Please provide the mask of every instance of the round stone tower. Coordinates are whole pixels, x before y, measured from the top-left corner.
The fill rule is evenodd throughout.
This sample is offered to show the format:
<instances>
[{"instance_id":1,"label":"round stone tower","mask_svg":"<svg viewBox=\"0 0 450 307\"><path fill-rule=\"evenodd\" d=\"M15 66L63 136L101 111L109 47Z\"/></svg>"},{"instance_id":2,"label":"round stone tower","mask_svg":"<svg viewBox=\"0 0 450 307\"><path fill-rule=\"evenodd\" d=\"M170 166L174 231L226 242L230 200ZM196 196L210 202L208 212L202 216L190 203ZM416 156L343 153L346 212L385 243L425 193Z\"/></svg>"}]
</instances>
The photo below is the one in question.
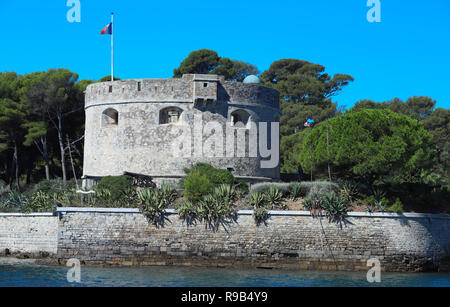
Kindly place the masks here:
<instances>
[{"instance_id":1,"label":"round stone tower","mask_svg":"<svg viewBox=\"0 0 450 307\"><path fill-rule=\"evenodd\" d=\"M185 177L184 169L189 168L199 162L208 163L217 168L228 169L237 177L253 182L279 179L279 94L276 90L266 87L255 81L246 83L225 81L223 76L190 74L178 79L138 79L90 84L86 90L85 110L86 114L84 164L84 186L90 186L103 177L127 174L146 177L158 184L178 181Z\"/></svg>"}]
</instances>

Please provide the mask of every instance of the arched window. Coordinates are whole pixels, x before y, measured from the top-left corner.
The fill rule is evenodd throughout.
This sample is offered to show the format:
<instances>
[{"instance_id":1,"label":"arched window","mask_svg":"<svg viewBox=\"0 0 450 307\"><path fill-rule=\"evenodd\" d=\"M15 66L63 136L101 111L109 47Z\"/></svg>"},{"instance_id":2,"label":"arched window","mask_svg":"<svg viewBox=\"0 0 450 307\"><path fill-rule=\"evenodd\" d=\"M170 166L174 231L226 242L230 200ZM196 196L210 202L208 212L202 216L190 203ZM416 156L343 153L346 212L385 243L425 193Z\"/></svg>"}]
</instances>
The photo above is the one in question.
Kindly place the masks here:
<instances>
[{"instance_id":1,"label":"arched window","mask_svg":"<svg viewBox=\"0 0 450 307\"><path fill-rule=\"evenodd\" d=\"M119 115L117 110L110 108L109 108L102 113L102 126L117 126L118 124L118 115Z\"/></svg>"},{"instance_id":2,"label":"arched window","mask_svg":"<svg viewBox=\"0 0 450 307\"><path fill-rule=\"evenodd\" d=\"M248 123L249 123L250 118L250 114L247 111L243 110L238 110L231 113L231 124L233 127L242 128L246 128Z\"/></svg>"},{"instance_id":3,"label":"arched window","mask_svg":"<svg viewBox=\"0 0 450 307\"><path fill-rule=\"evenodd\" d=\"M175 107L170 107L162 110L161 109L160 116L160 124L173 124L178 123L181 119L181 115L183 111L182 109Z\"/></svg>"}]
</instances>

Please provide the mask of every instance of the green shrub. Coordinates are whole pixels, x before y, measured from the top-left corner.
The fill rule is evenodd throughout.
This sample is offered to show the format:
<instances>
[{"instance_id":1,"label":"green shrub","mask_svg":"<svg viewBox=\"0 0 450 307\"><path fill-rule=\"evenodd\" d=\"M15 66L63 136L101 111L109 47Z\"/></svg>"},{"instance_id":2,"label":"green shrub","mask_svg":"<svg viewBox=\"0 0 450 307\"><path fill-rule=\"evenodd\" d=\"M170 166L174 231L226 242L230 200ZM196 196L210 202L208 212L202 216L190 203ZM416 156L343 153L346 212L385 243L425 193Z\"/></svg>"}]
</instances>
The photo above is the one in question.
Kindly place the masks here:
<instances>
[{"instance_id":1,"label":"green shrub","mask_svg":"<svg viewBox=\"0 0 450 307\"><path fill-rule=\"evenodd\" d=\"M253 209L253 214L256 224L259 225L264 222L269 218L269 214L267 208L267 200L264 194L257 192L256 192L252 194L250 201L250 205L252 205Z\"/></svg>"},{"instance_id":2,"label":"green shrub","mask_svg":"<svg viewBox=\"0 0 450 307\"><path fill-rule=\"evenodd\" d=\"M263 194L259 192L256 192L251 195L250 204L254 209L262 208L266 207L267 203L264 194Z\"/></svg>"},{"instance_id":3,"label":"green shrub","mask_svg":"<svg viewBox=\"0 0 450 307\"><path fill-rule=\"evenodd\" d=\"M393 205L388 208L388 211L391 212L399 214L403 213L403 205L400 199L398 198L397 198Z\"/></svg>"},{"instance_id":4,"label":"green shrub","mask_svg":"<svg viewBox=\"0 0 450 307\"><path fill-rule=\"evenodd\" d=\"M329 192L338 192L339 190L339 185L335 183L331 182L323 181L317 181L315 182L301 182L301 186L305 189L306 193L306 195L319 194L323 194Z\"/></svg>"},{"instance_id":5,"label":"green shrub","mask_svg":"<svg viewBox=\"0 0 450 307\"><path fill-rule=\"evenodd\" d=\"M303 203L303 207L309 211L310 211L313 213L316 211L321 210L322 206L322 198L320 194L310 194L304 199Z\"/></svg>"},{"instance_id":6,"label":"green shrub","mask_svg":"<svg viewBox=\"0 0 450 307\"><path fill-rule=\"evenodd\" d=\"M190 201L188 201L181 203L177 204L176 208L178 213L180 217L188 221L190 221L194 220L197 216L197 205Z\"/></svg>"},{"instance_id":7,"label":"green shrub","mask_svg":"<svg viewBox=\"0 0 450 307\"><path fill-rule=\"evenodd\" d=\"M111 176L105 177L101 180L97 186L96 190L109 190L111 194L110 196L112 200L117 200L121 199L125 196L132 186L133 180L131 176L125 175L120 176Z\"/></svg>"},{"instance_id":8,"label":"green shrub","mask_svg":"<svg viewBox=\"0 0 450 307\"><path fill-rule=\"evenodd\" d=\"M227 184L231 185L231 184L235 183L235 179L233 175L230 171L221 169L214 168L214 167L208 164L202 163L198 163L190 170L185 170L188 174L193 173L191 172L197 171L202 175L206 176L207 179L214 185Z\"/></svg>"},{"instance_id":9,"label":"green shrub","mask_svg":"<svg viewBox=\"0 0 450 307\"><path fill-rule=\"evenodd\" d=\"M268 206L272 209L276 209L278 208L285 209L286 207L282 199L283 197L283 193L274 186L271 186L265 193L264 191L264 196Z\"/></svg>"},{"instance_id":10,"label":"green shrub","mask_svg":"<svg viewBox=\"0 0 450 307\"><path fill-rule=\"evenodd\" d=\"M161 189L154 189L144 188L138 192L138 199L140 207L144 215L149 219L153 221L158 221L162 216L165 210L174 202L176 198L176 194L175 190L171 187L166 185L162 185Z\"/></svg>"},{"instance_id":11,"label":"green shrub","mask_svg":"<svg viewBox=\"0 0 450 307\"><path fill-rule=\"evenodd\" d=\"M261 182L263 183L258 183L251 186L250 191L251 193L260 192L258 193L263 193L267 191L272 187L273 187L280 191L284 195L290 194L289 193L291 184L289 183L268 182L267 182Z\"/></svg>"},{"instance_id":12,"label":"green shrub","mask_svg":"<svg viewBox=\"0 0 450 307\"><path fill-rule=\"evenodd\" d=\"M216 192L205 196L197 203L198 207L197 212L199 217L208 222L216 226L221 221L225 219L229 218L235 214L235 211L233 207L234 201L228 198L221 197L221 192L218 191Z\"/></svg>"},{"instance_id":13,"label":"green shrub","mask_svg":"<svg viewBox=\"0 0 450 307\"><path fill-rule=\"evenodd\" d=\"M342 196L350 202L352 202L356 200L358 198L359 194L359 185L356 183L354 183L349 181L345 181L340 184L341 188L339 192L341 196Z\"/></svg>"},{"instance_id":14,"label":"green shrub","mask_svg":"<svg viewBox=\"0 0 450 307\"><path fill-rule=\"evenodd\" d=\"M292 200L295 200L302 197L306 196L306 192L304 187L298 182L295 182L290 184L290 195Z\"/></svg>"},{"instance_id":15,"label":"green shrub","mask_svg":"<svg viewBox=\"0 0 450 307\"><path fill-rule=\"evenodd\" d=\"M23 208L25 208L30 198L23 194L18 193L14 191L10 191L4 195L0 198L0 211L3 212L18 212L23 211Z\"/></svg>"},{"instance_id":16,"label":"green shrub","mask_svg":"<svg viewBox=\"0 0 450 307\"><path fill-rule=\"evenodd\" d=\"M29 200L23 208L22 211L26 213L37 212L52 212L56 203L55 198L55 194L52 192L37 191L37 192L33 194Z\"/></svg>"},{"instance_id":17,"label":"green shrub","mask_svg":"<svg viewBox=\"0 0 450 307\"><path fill-rule=\"evenodd\" d=\"M325 211L326 216L328 217L330 221L342 221L345 216L350 208L350 204L346 198L333 192L325 192L321 193L313 193L307 196L303 202L303 206L308 210L315 214L319 212Z\"/></svg>"},{"instance_id":18,"label":"green shrub","mask_svg":"<svg viewBox=\"0 0 450 307\"><path fill-rule=\"evenodd\" d=\"M241 179L235 179L234 186L235 184L237 195L238 193L238 198L242 198L243 197L249 193L249 185L245 180Z\"/></svg>"},{"instance_id":19,"label":"green shrub","mask_svg":"<svg viewBox=\"0 0 450 307\"><path fill-rule=\"evenodd\" d=\"M196 202L202 199L207 194L212 192L213 188L213 184L206 176L201 174L199 170L192 170L189 174L184 180L184 195L188 200Z\"/></svg>"},{"instance_id":20,"label":"green shrub","mask_svg":"<svg viewBox=\"0 0 450 307\"><path fill-rule=\"evenodd\" d=\"M322 197L321 208L325 211L328 218L332 221L337 221L339 222L343 220L347 213L349 208L349 204L348 200L343 197L332 192L327 192Z\"/></svg>"},{"instance_id":21,"label":"green shrub","mask_svg":"<svg viewBox=\"0 0 450 307\"><path fill-rule=\"evenodd\" d=\"M264 208L255 208L254 210L254 214L253 214L256 224L259 225L262 223L264 223L270 216L268 211Z\"/></svg>"}]
</instances>

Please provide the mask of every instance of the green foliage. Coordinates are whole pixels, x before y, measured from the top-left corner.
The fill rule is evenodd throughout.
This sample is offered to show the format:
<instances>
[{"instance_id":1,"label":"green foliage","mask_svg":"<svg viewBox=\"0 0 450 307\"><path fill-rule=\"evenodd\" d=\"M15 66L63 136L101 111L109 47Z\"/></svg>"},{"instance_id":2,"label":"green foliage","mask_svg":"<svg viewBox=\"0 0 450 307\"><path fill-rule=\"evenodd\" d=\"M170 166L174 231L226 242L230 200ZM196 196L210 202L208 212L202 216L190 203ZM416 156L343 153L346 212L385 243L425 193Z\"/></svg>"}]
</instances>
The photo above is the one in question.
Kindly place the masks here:
<instances>
[{"instance_id":1,"label":"green foliage","mask_svg":"<svg viewBox=\"0 0 450 307\"><path fill-rule=\"evenodd\" d=\"M215 168L209 164L203 163L197 163L191 170L187 169L184 171L188 174L189 174L193 171L197 171L202 175L206 176L209 181L214 185L228 184L230 185L234 183L235 183L235 179L233 175L230 171L226 170L220 169Z\"/></svg>"},{"instance_id":2,"label":"green foliage","mask_svg":"<svg viewBox=\"0 0 450 307\"><path fill-rule=\"evenodd\" d=\"M340 184L341 186L340 195L342 195L348 202L352 202L356 200L358 198L359 194L359 185L356 183L349 181L345 181Z\"/></svg>"},{"instance_id":3,"label":"green foliage","mask_svg":"<svg viewBox=\"0 0 450 307\"><path fill-rule=\"evenodd\" d=\"M205 49L201 49L196 51L191 52L187 58L180 63L180 67L174 70L174 78L181 78L183 74L208 74L219 64L220 58L216 52L212 50Z\"/></svg>"},{"instance_id":4,"label":"green foliage","mask_svg":"<svg viewBox=\"0 0 450 307\"><path fill-rule=\"evenodd\" d=\"M118 200L124 198L132 185L132 177L125 175L120 176L108 176L103 178L99 183L96 188L96 190L108 190L111 194L111 199Z\"/></svg>"},{"instance_id":5,"label":"green foliage","mask_svg":"<svg viewBox=\"0 0 450 307\"><path fill-rule=\"evenodd\" d=\"M221 58L218 64L211 73L220 75L224 76L226 80L233 81L238 81L242 82L247 76L252 75L256 75L260 73L258 69L253 65L242 61L232 60L228 58Z\"/></svg>"},{"instance_id":6,"label":"green foliage","mask_svg":"<svg viewBox=\"0 0 450 307\"><path fill-rule=\"evenodd\" d=\"M201 174L199 170L192 170L189 174L184 180L184 195L188 200L193 201L199 201L204 196L212 192L213 188L213 184L211 182L206 176Z\"/></svg>"},{"instance_id":7,"label":"green foliage","mask_svg":"<svg viewBox=\"0 0 450 307\"><path fill-rule=\"evenodd\" d=\"M190 201L185 201L187 202L178 203L176 207L178 213L181 218L187 220L185 221L192 222L197 216L197 212L198 206L194 203Z\"/></svg>"},{"instance_id":8,"label":"green foliage","mask_svg":"<svg viewBox=\"0 0 450 307\"><path fill-rule=\"evenodd\" d=\"M111 81L111 75L106 75L108 76L105 76L98 80L97 82L106 82ZM114 81L118 81L121 80L121 79L115 76L114 77Z\"/></svg>"},{"instance_id":9,"label":"green foliage","mask_svg":"<svg viewBox=\"0 0 450 307\"><path fill-rule=\"evenodd\" d=\"M291 184L290 185L290 195L292 200L295 200L301 197L302 197L306 196L306 189L301 184L301 183L296 182Z\"/></svg>"},{"instance_id":10,"label":"green foliage","mask_svg":"<svg viewBox=\"0 0 450 307\"><path fill-rule=\"evenodd\" d=\"M388 211L391 212L399 214L403 213L403 205L400 199L398 198L397 198L393 205L388 208Z\"/></svg>"},{"instance_id":11,"label":"green foliage","mask_svg":"<svg viewBox=\"0 0 450 307\"><path fill-rule=\"evenodd\" d=\"M346 198L333 192L320 192L318 193L312 193L305 198L303 205L307 210L311 211L313 215L322 214L320 213L324 211L329 220L337 222L342 222L346 215L350 207L350 204Z\"/></svg>"},{"instance_id":12,"label":"green foliage","mask_svg":"<svg viewBox=\"0 0 450 307\"><path fill-rule=\"evenodd\" d=\"M303 206L306 210L310 211L314 214L316 211L320 211L322 207L322 203L323 199L322 200L321 194L319 194L313 193L315 194L310 194L305 198L303 202Z\"/></svg>"},{"instance_id":13,"label":"green foliage","mask_svg":"<svg viewBox=\"0 0 450 307\"><path fill-rule=\"evenodd\" d=\"M331 102L330 98L338 93L354 79L350 75L338 74L332 77L325 73L325 67L315 64L295 59L284 59L273 62L268 71L263 72L261 78L266 86L270 86L278 90L280 94L281 108L283 112L281 119L281 135L286 136L300 131L305 128L304 124L309 119L313 119L316 124L323 120L327 119L336 115L336 104Z\"/></svg>"},{"instance_id":14,"label":"green foliage","mask_svg":"<svg viewBox=\"0 0 450 307\"><path fill-rule=\"evenodd\" d=\"M263 208L267 206L265 195L259 192L256 192L252 194L250 200L250 205L254 208Z\"/></svg>"},{"instance_id":15,"label":"green foliage","mask_svg":"<svg viewBox=\"0 0 450 307\"><path fill-rule=\"evenodd\" d=\"M243 81L247 76L252 74L254 75L259 74L259 70L254 65L240 61L222 57L224 58L219 57L216 51L205 49L201 49L190 53L188 57L184 59L178 68L174 69L174 78L181 78L183 74L214 74L223 75L227 81Z\"/></svg>"},{"instance_id":16,"label":"green foliage","mask_svg":"<svg viewBox=\"0 0 450 307\"><path fill-rule=\"evenodd\" d=\"M403 101L398 98L384 102L380 103L369 100L362 100L358 102L352 107L351 111L359 111L365 109L387 109L392 111L412 118L418 120L423 120L427 118L431 115L436 104L436 101L429 97L421 96L416 96L408 98L406 102Z\"/></svg>"},{"instance_id":17,"label":"green foliage","mask_svg":"<svg viewBox=\"0 0 450 307\"><path fill-rule=\"evenodd\" d=\"M55 202L56 204L55 198L55 194L50 192L38 191L37 192L33 194L27 203L22 210L22 211L27 213L38 212L51 212L54 210Z\"/></svg>"},{"instance_id":18,"label":"green foliage","mask_svg":"<svg viewBox=\"0 0 450 307\"><path fill-rule=\"evenodd\" d=\"M300 153L302 149L304 137L312 130L308 128L301 131L291 135L281 137L280 148L280 153L281 173L292 174L298 173L301 168L300 157Z\"/></svg>"},{"instance_id":19,"label":"green foliage","mask_svg":"<svg viewBox=\"0 0 450 307\"><path fill-rule=\"evenodd\" d=\"M254 214L253 214L256 224L259 225L265 222L270 216L270 215L266 208L255 208L254 210Z\"/></svg>"},{"instance_id":20,"label":"green foliage","mask_svg":"<svg viewBox=\"0 0 450 307\"><path fill-rule=\"evenodd\" d=\"M289 194L291 185L290 183L269 182L260 182L262 183L258 183L251 186L250 191L252 193L258 192L263 193L267 191L272 187L276 189L285 195Z\"/></svg>"},{"instance_id":21,"label":"green foliage","mask_svg":"<svg viewBox=\"0 0 450 307\"><path fill-rule=\"evenodd\" d=\"M314 182L301 182L301 186L305 191L306 195L315 194L317 194L329 192L337 192L339 189L339 185L336 183L324 181L316 181Z\"/></svg>"},{"instance_id":22,"label":"green foliage","mask_svg":"<svg viewBox=\"0 0 450 307\"><path fill-rule=\"evenodd\" d=\"M245 180L239 179L235 179L234 184L239 197L237 198L241 198L244 196L249 193L249 185Z\"/></svg>"},{"instance_id":23,"label":"green foliage","mask_svg":"<svg viewBox=\"0 0 450 307\"><path fill-rule=\"evenodd\" d=\"M160 221L163 215L165 210L175 201L177 195L173 188L167 185L163 185L160 189L151 189L145 188L139 191L138 192L138 200L141 210L146 217L150 220L155 222Z\"/></svg>"},{"instance_id":24,"label":"green foliage","mask_svg":"<svg viewBox=\"0 0 450 307\"><path fill-rule=\"evenodd\" d=\"M268 206L272 209L280 208L282 209L286 209L286 206L283 201L283 193L278 189L274 186L270 186L268 190L264 192L264 196L266 200Z\"/></svg>"},{"instance_id":25,"label":"green foliage","mask_svg":"<svg viewBox=\"0 0 450 307\"><path fill-rule=\"evenodd\" d=\"M332 192L322 194L321 210L322 208L326 213L326 215L329 219L331 221L341 222L346 216L350 206L348 201L343 197Z\"/></svg>"},{"instance_id":26,"label":"green foliage","mask_svg":"<svg viewBox=\"0 0 450 307\"><path fill-rule=\"evenodd\" d=\"M202 198L198 203L197 213L200 218L211 223L216 226L222 220L230 218L235 215L236 211L233 209L235 198L235 193L234 188L230 187L226 185L222 185L214 189L212 194L207 195Z\"/></svg>"},{"instance_id":27,"label":"green foliage","mask_svg":"<svg viewBox=\"0 0 450 307\"><path fill-rule=\"evenodd\" d=\"M23 194L13 191L9 191L9 192L5 194L0 197L0 211L3 212L22 212L23 210L26 206L30 198Z\"/></svg>"},{"instance_id":28,"label":"green foliage","mask_svg":"<svg viewBox=\"0 0 450 307\"><path fill-rule=\"evenodd\" d=\"M420 173L420 169L426 164L430 157L431 153L430 147L432 139L431 135L424 129L422 124L412 119L388 110L373 110L365 109L358 112L349 112L336 118L328 120L314 129L306 136L303 146L304 150L300 153L300 160L305 171L326 174L329 163L334 175L344 179L355 179L372 184L376 181L389 180L393 182L401 182L413 180Z\"/></svg>"}]
</instances>

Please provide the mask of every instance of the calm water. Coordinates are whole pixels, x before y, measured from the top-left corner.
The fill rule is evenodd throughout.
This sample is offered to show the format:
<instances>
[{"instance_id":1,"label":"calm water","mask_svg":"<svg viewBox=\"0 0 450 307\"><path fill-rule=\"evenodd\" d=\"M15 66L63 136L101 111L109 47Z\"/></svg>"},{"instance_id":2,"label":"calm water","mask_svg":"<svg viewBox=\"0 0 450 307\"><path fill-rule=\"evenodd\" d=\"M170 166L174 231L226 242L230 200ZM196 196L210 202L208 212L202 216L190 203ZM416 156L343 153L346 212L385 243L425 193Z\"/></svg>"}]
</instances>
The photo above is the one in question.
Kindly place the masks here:
<instances>
[{"instance_id":1,"label":"calm water","mask_svg":"<svg viewBox=\"0 0 450 307\"><path fill-rule=\"evenodd\" d=\"M31 264L0 264L0 286L56 286L60 287L67 286L93 286L97 287L114 286L137 286L166 287L179 286L183 287L236 286L274 287L283 286L289 287L308 286L374 286L366 281L366 272L323 272L275 270L241 269L191 268L179 267L102 268L98 267L81 267L81 284L68 283L66 278L69 267L41 266ZM382 282L376 286L450 286L450 274L439 274L435 273L427 274L418 273L410 274L382 273Z\"/></svg>"}]
</instances>

